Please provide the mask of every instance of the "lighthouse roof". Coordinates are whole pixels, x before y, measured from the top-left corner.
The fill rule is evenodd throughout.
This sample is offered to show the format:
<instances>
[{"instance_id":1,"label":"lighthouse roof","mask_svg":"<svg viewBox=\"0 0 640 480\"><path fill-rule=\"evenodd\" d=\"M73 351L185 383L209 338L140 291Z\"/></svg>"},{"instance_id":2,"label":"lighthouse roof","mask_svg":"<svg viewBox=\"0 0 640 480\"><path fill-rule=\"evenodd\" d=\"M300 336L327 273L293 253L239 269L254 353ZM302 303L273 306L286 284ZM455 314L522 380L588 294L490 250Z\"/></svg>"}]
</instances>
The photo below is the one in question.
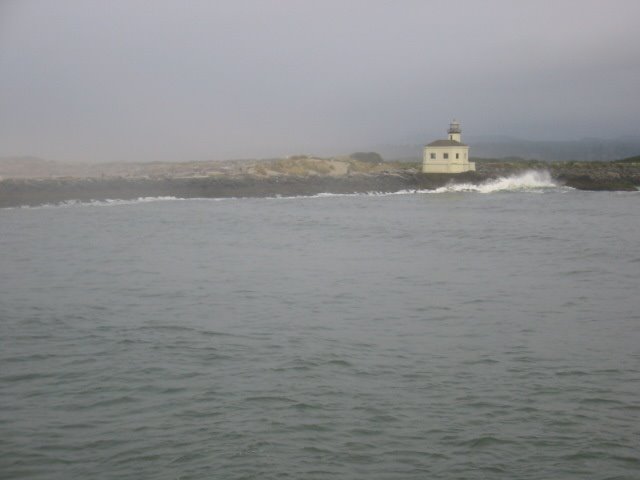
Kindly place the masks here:
<instances>
[{"instance_id":1,"label":"lighthouse roof","mask_svg":"<svg viewBox=\"0 0 640 480\"><path fill-rule=\"evenodd\" d=\"M426 145L429 146L434 147L438 147L469 146L467 145L462 143L454 140L444 139L442 140L436 140Z\"/></svg>"}]
</instances>

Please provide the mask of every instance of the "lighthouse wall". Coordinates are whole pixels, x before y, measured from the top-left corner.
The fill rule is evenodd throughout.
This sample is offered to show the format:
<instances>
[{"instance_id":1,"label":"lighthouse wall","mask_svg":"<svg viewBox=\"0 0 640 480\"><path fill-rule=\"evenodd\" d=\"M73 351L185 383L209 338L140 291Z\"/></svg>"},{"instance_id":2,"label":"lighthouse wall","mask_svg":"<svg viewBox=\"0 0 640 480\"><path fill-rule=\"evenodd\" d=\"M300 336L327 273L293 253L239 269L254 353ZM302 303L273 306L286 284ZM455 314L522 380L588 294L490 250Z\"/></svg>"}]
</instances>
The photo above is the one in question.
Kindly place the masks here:
<instances>
[{"instance_id":1,"label":"lighthouse wall","mask_svg":"<svg viewBox=\"0 0 640 480\"><path fill-rule=\"evenodd\" d=\"M468 162L468 147L464 146L456 147L452 146L440 147L430 147L428 146L424 148L422 173L460 173L470 171L475 171L475 162Z\"/></svg>"}]
</instances>

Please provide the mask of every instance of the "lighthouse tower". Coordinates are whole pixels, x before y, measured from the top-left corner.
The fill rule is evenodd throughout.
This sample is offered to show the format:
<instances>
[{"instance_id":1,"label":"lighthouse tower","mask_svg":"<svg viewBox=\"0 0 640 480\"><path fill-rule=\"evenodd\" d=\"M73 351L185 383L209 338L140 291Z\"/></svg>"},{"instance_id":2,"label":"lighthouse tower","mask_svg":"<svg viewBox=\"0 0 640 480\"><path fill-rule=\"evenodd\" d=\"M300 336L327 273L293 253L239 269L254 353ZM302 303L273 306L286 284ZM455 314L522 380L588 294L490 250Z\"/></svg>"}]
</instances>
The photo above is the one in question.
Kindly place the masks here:
<instances>
[{"instance_id":1,"label":"lighthouse tower","mask_svg":"<svg viewBox=\"0 0 640 480\"><path fill-rule=\"evenodd\" d=\"M457 142L461 142L461 133L460 123L454 119L450 124L448 131L448 136L449 140L452 140Z\"/></svg>"},{"instance_id":2,"label":"lighthouse tower","mask_svg":"<svg viewBox=\"0 0 640 480\"><path fill-rule=\"evenodd\" d=\"M470 171L475 171L475 163L469 161L469 146L461 142L461 127L458 121L454 120L449 124L448 134L448 138L434 141L424 147L422 173L460 173Z\"/></svg>"}]
</instances>

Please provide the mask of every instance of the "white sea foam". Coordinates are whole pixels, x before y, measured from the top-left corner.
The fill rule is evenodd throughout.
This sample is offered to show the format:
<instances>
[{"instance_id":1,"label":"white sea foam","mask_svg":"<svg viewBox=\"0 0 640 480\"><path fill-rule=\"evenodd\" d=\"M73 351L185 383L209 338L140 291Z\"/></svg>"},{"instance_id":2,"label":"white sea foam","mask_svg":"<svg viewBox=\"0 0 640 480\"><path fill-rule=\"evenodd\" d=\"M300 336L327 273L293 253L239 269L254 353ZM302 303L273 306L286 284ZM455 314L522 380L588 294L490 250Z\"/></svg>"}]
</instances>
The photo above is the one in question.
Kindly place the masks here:
<instances>
[{"instance_id":1,"label":"white sea foam","mask_svg":"<svg viewBox=\"0 0 640 480\"><path fill-rule=\"evenodd\" d=\"M321 193L314 195L308 196L311 198L334 197L364 196L379 196L402 195L416 194L420 190L410 190L406 189L393 192L384 192L372 191L364 193L350 193L346 194L330 193Z\"/></svg>"},{"instance_id":2,"label":"white sea foam","mask_svg":"<svg viewBox=\"0 0 640 480\"><path fill-rule=\"evenodd\" d=\"M420 193L433 192L433 191L410 189L406 189L393 192L385 192L375 191L352 193L341 193L323 192L311 195L307 195L287 196L277 195L270 197L265 197L266 199L275 200L307 199L328 198L353 197L373 196L378 197L398 195L410 195Z\"/></svg>"},{"instance_id":3,"label":"white sea foam","mask_svg":"<svg viewBox=\"0 0 640 480\"><path fill-rule=\"evenodd\" d=\"M140 203L144 203L164 201L168 201L185 200L181 198L170 196L163 196L159 197L140 197L136 199L127 199L129 200L119 199L91 200L89 201L73 200L69 200L54 204L46 204L35 206L23 206L19 208L31 209L52 208L61 208L81 206L114 206L131 205Z\"/></svg>"},{"instance_id":4,"label":"white sea foam","mask_svg":"<svg viewBox=\"0 0 640 480\"><path fill-rule=\"evenodd\" d=\"M452 184L430 191L430 193L469 192L486 193L503 192L507 191L516 192L541 192L560 187L553 180L549 172L545 171L530 170L519 174L515 174L507 177L501 177L478 184L464 183Z\"/></svg>"}]
</instances>

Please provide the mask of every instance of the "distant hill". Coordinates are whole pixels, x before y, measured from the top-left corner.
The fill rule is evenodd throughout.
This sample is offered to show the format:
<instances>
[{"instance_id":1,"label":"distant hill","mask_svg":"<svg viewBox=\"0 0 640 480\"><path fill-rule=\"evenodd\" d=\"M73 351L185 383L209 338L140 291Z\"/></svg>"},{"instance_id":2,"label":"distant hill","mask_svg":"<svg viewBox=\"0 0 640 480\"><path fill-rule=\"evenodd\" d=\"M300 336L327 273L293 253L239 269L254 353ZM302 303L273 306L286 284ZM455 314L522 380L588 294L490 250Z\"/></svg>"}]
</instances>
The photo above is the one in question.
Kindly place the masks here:
<instances>
[{"instance_id":1,"label":"distant hill","mask_svg":"<svg viewBox=\"0 0 640 480\"><path fill-rule=\"evenodd\" d=\"M602 139L588 138L572 141L535 141L504 137L478 137L468 136L463 138L463 142L470 144L472 157L496 158L515 157L547 161L563 161L567 160L588 161L609 161L636 156L640 153L640 137L623 137L616 139ZM384 157L388 159L416 159L421 157L423 145L383 145L375 148Z\"/></svg>"},{"instance_id":2,"label":"distant hill","mask_svg":"<svg viewBox=\"0 0 640 480\"><path fill-rule=\"evenodd\" d=\"M480 141L472 144L473 156L494 157L518 156L523 158L550 161L574 160L581 161L609 161L636 155L640 152L640 138L625 138L621 139L585 139L574 141L529 141L516 139L508 141Z\"/></svg>"},{"instance_id":3,"label":"distant hill","mask_svg":"<svg viewBox=\"0 0 640 480\"><path fill-rule=\"evenodd\" d=\"M636 163L640 163L640 155L636 155L636 156L626 158L614 161L617 163L630 163L634 164Z\"/></svg>"}]
</instances>

